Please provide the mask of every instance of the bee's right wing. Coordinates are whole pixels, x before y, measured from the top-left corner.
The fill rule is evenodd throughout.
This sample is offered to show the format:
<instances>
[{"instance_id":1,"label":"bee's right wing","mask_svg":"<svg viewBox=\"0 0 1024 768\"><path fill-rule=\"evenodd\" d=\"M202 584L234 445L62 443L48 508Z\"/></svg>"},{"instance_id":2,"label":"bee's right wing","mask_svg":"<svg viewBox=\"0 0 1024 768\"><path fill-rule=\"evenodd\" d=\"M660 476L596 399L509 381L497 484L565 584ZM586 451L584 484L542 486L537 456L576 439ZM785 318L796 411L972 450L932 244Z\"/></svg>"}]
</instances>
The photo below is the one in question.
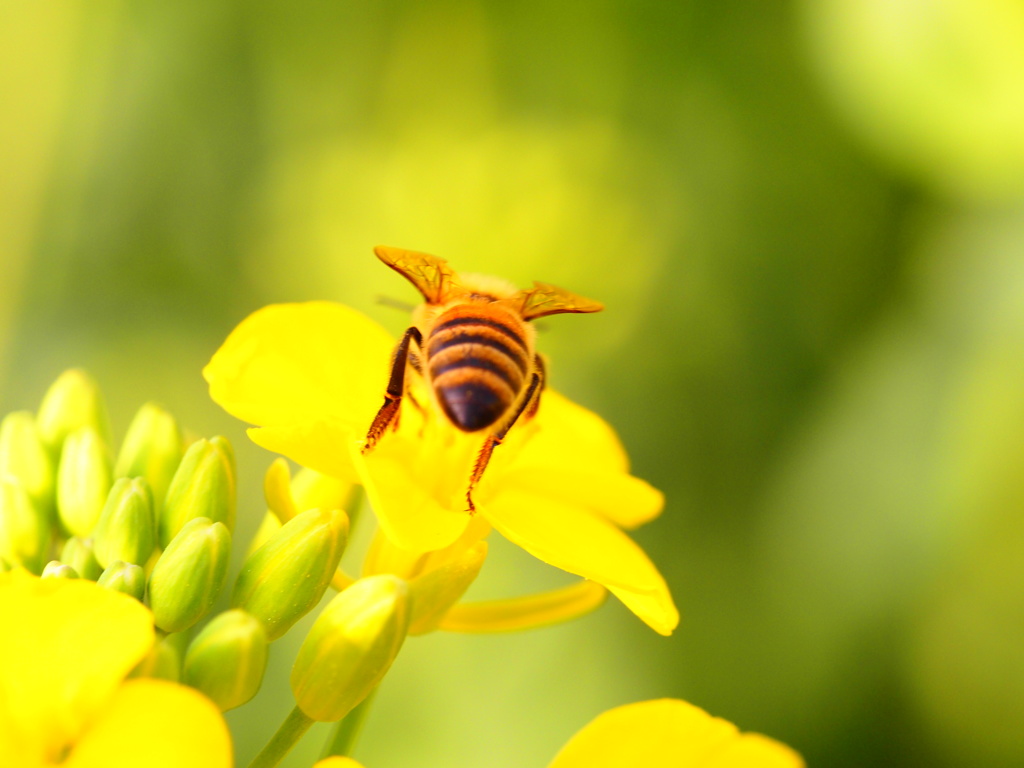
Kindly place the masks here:
<instances>
[{"instance_id":1,"label":"bee's right wing","mask_svg":"<svg viewBox=\"0 0 1024 768\"><path fill-rule=\"evenodd\" d=\"M378 258L390 267L401 274L414 285L428 303L436 304L444 302L452 290L458 283L456 274L444 259L424 253L378 245L373 249Z\"/></svg>"},{"instance_id":2,"label":"bee's right wing","mask_svg":"<svg viewBox=\"0 0 1024 768\"><path fill-rule=\"evenodd\" d=\"M536 318L559 313L588 313L601 311L604 307L598 302L586 298L549 284L534 282L535 287L531 290L521 291L517 298L521 302L520 311L525 320L531 320Z\"/></svg>"}]
</instances>

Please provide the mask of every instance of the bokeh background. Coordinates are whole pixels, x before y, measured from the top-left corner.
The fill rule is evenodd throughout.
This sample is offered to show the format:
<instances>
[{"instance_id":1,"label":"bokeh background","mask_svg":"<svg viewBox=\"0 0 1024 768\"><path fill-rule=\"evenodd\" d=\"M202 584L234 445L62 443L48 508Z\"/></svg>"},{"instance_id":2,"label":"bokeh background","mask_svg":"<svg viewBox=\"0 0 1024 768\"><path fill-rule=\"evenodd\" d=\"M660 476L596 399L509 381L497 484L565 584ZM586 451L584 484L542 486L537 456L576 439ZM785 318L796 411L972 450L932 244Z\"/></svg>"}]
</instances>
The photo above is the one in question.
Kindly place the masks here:
<instances>
[{"instance_id":1,"label":"bokeh background","mask_svg":"<svg viewBox=\"0 0 1024 768\"><path fill-rule=\"evenodd\" d=\"M319 298L349 302L399 333L406 316L376 303L379 294L412 301L413 291L370 254L377 242L438 253L459 269L559 284L606 302L602 315L546 319L541 340L554 386L604 415L621 432L639 474L667 492L665 516L637 534L672 586L684 619L672 639L659 638L616 603L573 625L510 636L435 635L411 640L384 685L356 755L372 768L544 766L568 736L604 708L643 698L676 696L796 746L816 766L1020 766L1024 760L1024 8L1018 0L677 0L234 1L6 0L0 4L0 407L34 408L48 383L66 366L85 366L105 388L117 435L144 400L161 400L196 434L225 434L237 445L241 476L240 531L251 533L263 513L260 478L270 460L208 398L199 370L236 322L265 303ZM275 646L266 691L230 718L243 766L290 709L287 670L305 624ZM563 575L497 545L473 596L508 595L562 583ZM306 740L289 765L309 765L323 731Z\"/></svg>"}]
</instances>

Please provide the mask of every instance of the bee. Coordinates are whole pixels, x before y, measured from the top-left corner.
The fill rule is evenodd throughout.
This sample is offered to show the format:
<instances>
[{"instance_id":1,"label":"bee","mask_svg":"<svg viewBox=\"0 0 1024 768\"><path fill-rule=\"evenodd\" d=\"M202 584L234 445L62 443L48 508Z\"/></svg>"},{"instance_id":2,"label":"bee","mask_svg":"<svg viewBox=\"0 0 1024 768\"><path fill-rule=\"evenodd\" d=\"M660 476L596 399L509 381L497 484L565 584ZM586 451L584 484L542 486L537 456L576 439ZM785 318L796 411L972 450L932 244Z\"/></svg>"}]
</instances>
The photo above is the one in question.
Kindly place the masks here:
<instances>
[{"instance_id":1,"label":"bee","mask_svg":"<svg viewBox=\"0 0 1024 768\"><path fill-rule=\"evenodd\" d=\"M428 254L382 246L373 249L379 259L410 281L425 299L413 312L412 325L405 332L395 350L384 402L369 428L362 453L371 451L390 425L396 429L409 368L425 380L433 398L452 426L466 433L487 432L465 491L469 513L475 512L472 493L482 477L493 452L520 418L528 420L536 414L545 384L545 365L534 349L535 329L529 322L544 316L562 313L589 313L603 310L603 305L548 284L535 282L532 289L520 290L498 278L457 274L445 260Z\"/></svg>"}]
</instances>

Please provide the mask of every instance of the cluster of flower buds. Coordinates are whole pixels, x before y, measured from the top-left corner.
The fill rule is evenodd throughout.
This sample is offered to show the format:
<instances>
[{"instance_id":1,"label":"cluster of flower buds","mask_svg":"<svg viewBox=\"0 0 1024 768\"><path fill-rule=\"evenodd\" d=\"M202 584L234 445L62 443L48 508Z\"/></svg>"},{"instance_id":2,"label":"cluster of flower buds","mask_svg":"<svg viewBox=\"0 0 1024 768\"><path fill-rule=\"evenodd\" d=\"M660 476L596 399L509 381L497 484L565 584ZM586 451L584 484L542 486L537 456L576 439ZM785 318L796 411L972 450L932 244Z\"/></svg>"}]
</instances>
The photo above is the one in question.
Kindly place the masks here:
<instances>
[{"instance_id":1,"label":"cluster of flower buds","mask_svg":"<svg viewBox=\"0 0 1024 768\"><path fill-rule=\"evenodd\" d=\"M270 644L316 607L332 584L341 591L326 607L301 647L291 679L299 710L312 720L338 721L369 695L387 671L410 631L412 590L403 579L381 573L353 581L338 570L348 539L350 520L344 509L356 499L352 485L303 469L292 479L286 461L274 461L266 475L265 490L269 508L231 589L226 590L237 504L235 459L231 444L223 437L187 441L173 416L156 404L145 404L137 413L115 455L105 404L96 383L81 370L66 371L47 392L37 414L19 410L0 422L0 570L20 567L46 578L87 579L147 604L159 631L155 643L133 675L181 681L205 693L223 711L245 704L260 690ZM469 584L462 575L459 587L443 600L450 605ZM212 614L221 595L230 599L230 609Z\"/></svg>"}]
</instances>

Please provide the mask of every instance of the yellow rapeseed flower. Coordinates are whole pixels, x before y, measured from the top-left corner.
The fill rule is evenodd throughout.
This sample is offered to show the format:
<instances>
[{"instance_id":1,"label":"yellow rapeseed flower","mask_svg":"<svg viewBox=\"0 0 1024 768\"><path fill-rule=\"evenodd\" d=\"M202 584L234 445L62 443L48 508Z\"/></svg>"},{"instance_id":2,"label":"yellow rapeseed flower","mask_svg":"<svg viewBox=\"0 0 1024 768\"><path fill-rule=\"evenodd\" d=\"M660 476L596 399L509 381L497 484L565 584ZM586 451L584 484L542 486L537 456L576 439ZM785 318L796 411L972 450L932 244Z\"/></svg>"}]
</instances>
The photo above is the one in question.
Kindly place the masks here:
<instances>
[{"instance_id":1,"label":"yellow rapeseed flower","mask_svg":"<svg viewBox=\"0 0 1024 768\"><path fill-rule=\"evenodd\" d=\"M742 733L728 721L713 717L699 708L681 700L659 699L621 706L601 714L571 738L547 768L801 768L805 765L800 755L784 744L759 734ZM313 768L363 768L351 758L333 757L317 763Z\"/></svg>"},{"instance_id":2,"label":"yellow rapeseed flower","mask_svg":"<svg viewBox=\"0 0 1024 768\"><path fill-rule=\"evenodd\" d=\"M694 705L675 699L659 699L621 706L601 714L575 735L558 754L548 768L802 768L804 762L798 754L785 745L759 734L741 733L733 723L712 716Z\"/></svg>"},{"instance_id":3,"label":"yellow rapeseed flower","mask_svg":"<svg viewBox=\"0 0 1024 768\"><path fill-rule=\"evenodd\" d=\"M255 443L325 474L363 485L387 539L396 547L416 554L446 549L464 538L471 520L482 519L511 541L542 560L604 586L656 631L668 635L678 623L678 613L662 576L644 553L623 531L655 518L663 507L663 494L629 473L627 456L612 429L596 415L548 389L535 418L512 429L494 456L474 496L478 514L475 519L466 512L466 486L482 437L452 428L425 391L412 391L423 410L403 405L399 429L385 435L373 452L363 457L360 449L383 395L394 340L376 323L352 309L329 302L272 305L254 313L236 328L203 371L213 399L236 417L257 426L248 433Z\"/></svg>"},{"instance_id":4,"label":"yellow rapeseed flower","mask_svg":"<svg viewBox=\"0 0 1024 768\"><path fill-rule=\"evenodd\" d=\"M232 761L229 735L223 719L212 703L193 689L164 681L145 679L124 679L153 644L154 631L150 612L136 600L85 580L39 579L20 569L0 575L0 615L5 616L0 644L0 765L22 768L126 768L145 765L149 768L228 768Z\"/></svg>"}]
</instances>

